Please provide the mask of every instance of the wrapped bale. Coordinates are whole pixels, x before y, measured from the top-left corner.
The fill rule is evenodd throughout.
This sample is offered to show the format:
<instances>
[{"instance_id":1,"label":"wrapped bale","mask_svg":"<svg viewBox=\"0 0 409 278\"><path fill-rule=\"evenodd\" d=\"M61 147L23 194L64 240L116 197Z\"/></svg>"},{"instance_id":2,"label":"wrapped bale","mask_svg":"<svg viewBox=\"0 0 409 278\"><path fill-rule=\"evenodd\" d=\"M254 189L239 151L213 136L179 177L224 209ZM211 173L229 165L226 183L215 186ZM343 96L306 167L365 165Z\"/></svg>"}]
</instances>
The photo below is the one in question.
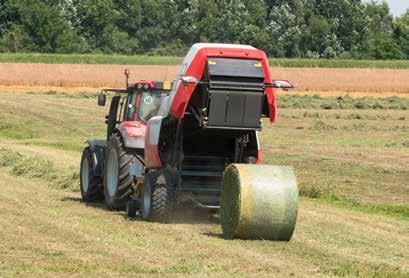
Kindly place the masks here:
<instances>
[{"instance_id":1,"label":"wrapped bale","mask_svg":"<svg viewBox=\"0 0 409 278\"><path fill-rule=\"evenodd\" d=\"M298 205L298 189L295 175L291 167L280 166L245 164L231 164L225 169L222 181L221 204L220 214L223 233L226 238L261 239L283 241L290 241L296 224Z\"/></svg>"}]
</instances>

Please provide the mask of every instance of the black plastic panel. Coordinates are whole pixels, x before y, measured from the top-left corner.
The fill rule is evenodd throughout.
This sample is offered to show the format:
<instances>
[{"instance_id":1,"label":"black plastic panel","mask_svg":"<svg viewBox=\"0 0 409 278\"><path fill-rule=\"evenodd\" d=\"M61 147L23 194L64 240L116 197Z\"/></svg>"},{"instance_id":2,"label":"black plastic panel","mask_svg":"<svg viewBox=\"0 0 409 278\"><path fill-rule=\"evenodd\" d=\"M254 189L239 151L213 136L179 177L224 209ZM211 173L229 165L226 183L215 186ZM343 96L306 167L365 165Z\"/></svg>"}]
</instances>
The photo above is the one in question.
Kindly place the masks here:
<instances>
[{"instance_id":1,"label":"black plastic panel","mask_svg":"<svg viewBox=\"0 0 409 278\"><path fill-rule=\"evenodd\" d=\"M207 64L208 68L208 73L211 78L215 76L236 77L255 78L260 78L264 79L264 75L260 60L242 59L220 58L208 58Z\"/></svg>"},{"instance_id":2,"label":"black plastic panel","mask_svg":"<svg viewBox=\"0 0 409 278\"><path fill-rule=\"evenodd\" d=\"M209 112L209 125L216 126L224 126L225 124L225 118L227 106L227 92L221 91L217 92L217 91L211 93L210 100L211 104L211 108Z\"/></svg>"},{"instance_id":3,"label":"black plastic panel","mask_svg":"<svg viewBox=\"0 0 409 278\"><path fill-rule=\"evenodd\" d=\"M210 98L208 120L208 127L242 128L257 129L261 128L260 123L261 113L263 98L263 92L256 92L217 90L212 90L210 93Z\"/></svg>"},{"instance_id":4,"label":"black plastic panel","mask_svg":"<svg viewBox=\"0 0 409 278\"><path fill-rule=\"evenodd\" d=\"M244 113L243 122L243 126L256 127L260 126L261 111L262 109L263 94L247 94L246 97L246 103Z\"/></svg>"},{"instance_id":5,"label":"black plastic panel","mask_svg":"<svg viewBox=\"0 0 409 278\"><path fill-rule=\"evenodd\" d=\"M228 92L228 102L226 116L226 123L225 125L233 127L242 127L243 125L243 119L244 107L246 99L246 95L240 92L233 92L235 93L230 92L229 94Z\"/></svg>"}]
</instances>

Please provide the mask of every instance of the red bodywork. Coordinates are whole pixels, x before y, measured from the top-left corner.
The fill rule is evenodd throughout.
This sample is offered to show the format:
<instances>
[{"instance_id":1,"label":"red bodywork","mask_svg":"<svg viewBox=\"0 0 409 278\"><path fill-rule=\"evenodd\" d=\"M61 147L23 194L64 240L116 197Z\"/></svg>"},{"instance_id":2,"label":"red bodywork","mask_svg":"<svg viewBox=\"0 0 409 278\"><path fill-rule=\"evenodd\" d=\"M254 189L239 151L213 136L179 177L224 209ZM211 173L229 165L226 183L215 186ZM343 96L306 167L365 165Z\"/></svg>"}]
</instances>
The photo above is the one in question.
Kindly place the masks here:
<instances>
[{"instance_id":1,"label":"red bodywork","mask_svg":"<svg viewBox=\"0 0 409 278\"><path fill-rule=\"evenodd\" d=\"M252 59L260 60L261 62L265 78L264 82L268 84L272 83L271 73L267 57L264 51L256 49L221 48L205 48L200 49L188 66L187 70L185 71L184 76L191 76L196 77L199 81L202 77L206 66L207 58L211 57L214 58L229 58ZM177 89L176 93L170 108L170 114L177 118L183 118L186 109L190 98L195 89L198 84L190 84L186 86L180 85ZM269 109L269 117L271 122L275 122L277 117L277 106L274 88L266 88L265 91L267 98Z\"/></svg>"},{"instance_id":2,"label":"red bodywork","mask_svg":"<svg viewBox=\"0 0 409 278\"><path fill-rule=\"evenodd\" d=\"M146 131L146 127L145 123L141 122L136 119L133 121L127 121L123 122L118 126L121 127L126 131L126 132L129 137L145 137Z\"/></svg>"}]
</instances>

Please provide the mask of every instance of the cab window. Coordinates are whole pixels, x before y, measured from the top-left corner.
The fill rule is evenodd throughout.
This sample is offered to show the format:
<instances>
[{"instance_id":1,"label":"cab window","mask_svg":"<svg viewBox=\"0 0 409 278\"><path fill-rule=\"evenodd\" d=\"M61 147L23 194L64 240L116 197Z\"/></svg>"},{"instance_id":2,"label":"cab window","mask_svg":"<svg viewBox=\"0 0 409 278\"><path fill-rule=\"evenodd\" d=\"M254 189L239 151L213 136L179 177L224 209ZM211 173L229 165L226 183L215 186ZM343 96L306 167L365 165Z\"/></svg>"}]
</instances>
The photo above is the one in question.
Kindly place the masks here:
<instances>
[{"instance_id":1,"label":"cab window","mask_svg":"<svg viewBox=\"0 0 409 278\"><path fill-rule=\"evenodd\" d=\"M133 121L136 111L136 105L135 107L136 101L136 91L131 91L128 96L126 102L124 117L124 121Z\"/></svg>"},{"instance_id":2,"label":"cab window","mask_svg":"<svg viewBox=\"0 0 409 278\"><path fill-rule=\"evenodd\" d=\"M142 93L138 116L141 121L146 122L152 117L157 115L161 104L164 97L168 96L167 95L166 93L156 91L152 92L147 91Z\"/></svg>"}]
</instances>

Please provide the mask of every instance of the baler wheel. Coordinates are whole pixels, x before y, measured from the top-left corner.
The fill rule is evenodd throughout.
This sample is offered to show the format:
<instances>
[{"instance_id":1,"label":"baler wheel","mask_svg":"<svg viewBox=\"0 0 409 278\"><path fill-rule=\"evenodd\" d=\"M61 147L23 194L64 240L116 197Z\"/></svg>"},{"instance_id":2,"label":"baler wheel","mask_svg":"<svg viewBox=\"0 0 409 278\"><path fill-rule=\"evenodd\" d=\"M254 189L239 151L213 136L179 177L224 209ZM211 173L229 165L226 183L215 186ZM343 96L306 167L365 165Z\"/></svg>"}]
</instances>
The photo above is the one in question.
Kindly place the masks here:
<instances>
[{"instance_id":1,"label":"baler wheel","mask_svg":"<svg viewBox=\"0 0 409 278\"><path fill-rule=\"evenodd\" d=\"M172 214L174 210L175 202L175 196L176 194L175 189L163 173L164 172L155 170L147 173L145 176L143 187L142 206L141 208L142 212L142 218L145 220L165 223L170 221Z\"/></svg>"},{"instance_id":2,"label":"baler wheel","mask_svg":"<svg viewBox=\"0 0 409 278\"><path fill-rule=\"evenodd\" d=\"M94 165L92 157L92 152L90 147L86 147L83 151L81 160L80 173L80 187L82 199L85 202L92 202L97 201L103 199L103 194L100 185L102 182L101 177L95 176L94 173Z\"/></svg>"},{"instance_id":3,"label":"baler wheel","mask_svg":"<svg viewBox=\"0 0 409 278\"><path fill-rule=\"evenodd\" d=\"M298 205L298 189L295 175L291 167L264 165L238 164L233 164L228 166L225 170L222 181L221 203L220 216L224 238L261 239L268 240L289 241L293 234L296 224Z\"/></svg>"},{"instance_id":4,"label":"baler wheel","mask_svg":"<svg viewBox=\"0 0 409 278\"><path fill-rule=\"evenodd\" d=\"M116 134L112 134L107 143L105 158L104 181L104 188L105 202L109 209L122 209L124 208L132 193L132 178L130 175L130 164L140 162L136 155L126 152L123 146L120 136Z\"/></svg>"}]
</instances>

